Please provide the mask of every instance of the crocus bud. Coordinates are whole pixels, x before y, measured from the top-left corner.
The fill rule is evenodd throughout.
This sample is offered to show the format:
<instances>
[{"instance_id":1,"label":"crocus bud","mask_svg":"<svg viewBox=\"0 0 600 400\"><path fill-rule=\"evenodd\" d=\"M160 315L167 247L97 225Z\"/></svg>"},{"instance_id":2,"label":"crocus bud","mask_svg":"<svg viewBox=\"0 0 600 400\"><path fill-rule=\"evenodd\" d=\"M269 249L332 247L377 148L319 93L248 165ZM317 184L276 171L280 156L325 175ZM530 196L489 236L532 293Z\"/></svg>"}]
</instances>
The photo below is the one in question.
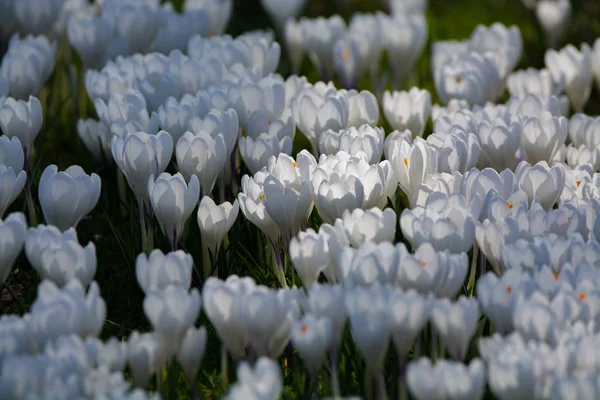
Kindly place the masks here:
<instances>
[{"instance_id":1,"label":"crocus bud","mask_svg":"<svg viewBox=\"0 0 600 400\"><path fill-rule=\"evenodd\" d=\"M139 387L145 387L152 376L167 360L169 355L162 341L156 333L151 333L139 334L136 330L129 335L127 346L128 362L130 368L134 384Z\"/></svg>"},{"instance_id":2,"label":"crocus bud","mask_svg":"<svg viewBox=\"0 0 600 400\"><path fill-rule=\"evenodd\" d=\"M164 234L169 240L173 248L175 249L183 231L184 226L187 220L195 208L199 198L200 192L199 181L195 175L192 176L188 185L180 173L173 175L166 173L162 173L154 181L154 175L151 175L148 181L148 195L154 213Z\"/></svg>"},{"instance_id":3,"label":"crocus bud","mask_svg":"<svg viewBox=\"0 0 600 400\"><path fill-rule=\"evenodd\" d=\"M176 251L165 254L160 250L156 249L149 254L143 253L139 254L136 260L136 277L138 282L144 293L148 293L153 290L162 290L172 284L188 291L191 285L192 276L193 260L191 255L185 253L181 250Z\"/></svg>"},{"instance_id":4,"label":"crocus bud","mask_svg":"<svg viewBox=\"0 0 600 400\"><path fill-rule=\"evenodd\" d=\"M4 283L8 277L15 261L22 249L25 241L27 225L25 217L22 213L13 213L3 220L0 217L0 284Z\"/></svg>"},{"instance_id":5,"label":"crocus bud","mask_svg":"<svg viewBox=\"0 0 600 400\"><path fill-rule=\"evenodd\" d=\"M218 252L220 245L237 218L239 211L239 204L236 199L233 204L228 202L218 205L209 197L205 196L201 201L198 209L197 218L202 238L208 248L215 257Z\"/></svg>"},{"instance_id":6,"label":"crocus bud","mask_svg":"<svg viewBox=\"0 0 600 400\"><path fill-rule=\"evenodd\" d=\"M328 265L329 261L329 254L324 250L328 247L324 236L317 234L313 229L309 229L305 232L300 232L298 236L291 239L289 246L289 251L292 262L305 287L310 287L313 283L317 281L320 274Z\"/></svg>"},{"instance_id":7,"label":"crocus bud","mask_svg":"<svg viewBox=\"0 0 600 400\"><path fill-rule=\"evenodd\" d=\"M315 376L323 361L325 353L329 347L332 335L332 325L329 319L322 317L316 317L311 314L307 314L301 320L294 323L290 331L291 338L293 344L301 355L310 373Z\"/></svg>"},{"instance_id":8,"label":"crocus bud","mask_svg":"<svg viewBox=\"0 0 600 400\"><path fill-rule=\"evenodd\" d=\"M189 383L193 385L196 381L196 377L203 357L205 352L207 337L207 330L203 327L199 328L191 327L185 332L180 350L177 355L177 359L182 368Z\"/></svg>"},{"instance_id":9,"label":"crocus bud","mask_svg":"<svg viewBox=\"0 0 600 400\"><path fill-rule=\"evenodd\" d=\"M171 285L161 291L155 290L146 295L143 305L144 311L152 326L170 352L175 352L180 344L187 329L193 326L200 311L201 303L200 295L198 290L194 288L189 292L185 289Z\"/></svg>"},{"instance_id":10,"label":"crocus bud","mask_svg":"<svg viewBox=\"0 0 600 400\"><path fill-rule=\"evenodd\" d=\"M434 305L431 314L432 320L436 330L442 338L450 354L457 360L462 361L466 356L468 351L468 347L475 330L479 317L479 309L477 301L469 298L461 297L455 304L447 299L438 300Z\"/></svg>"},{"instance_id":11,"label":"crocus bud","mask_svg":"<svg viewBox=\"0 0 600 400\"><path fill-rule=\"evenodd\" d=\"M12 167L8 167L4 164L0 164L0 187L4 188L0 192L0 219L8 208L16 199L22 191L25 185L27 176L26 172L22 170L16 172Z\"/></svg>"},{"instance_id":12,"label":"crocus bud","mask_svg":"<svg viewBox=\"0 0 600 400\"><path fill-rule=\"evenodd\" d=\"M43 171L39 185L39 199L45 219L47 224L57 226L60 230L64 231L71 227L76 228L80 220L92 211L99 199L101 190L101 181L99 176L94 173L88 176L80 166L72 166L59 173L57 165L50 165Z\"/></svg>"},{"instance_id":13,"label":"crocus bud","mask_svg":"<svg viewBox=\"0 0 600 400\"><path fill-rule=\"evenodd\" d=\"M407 92L403 91L399 92L391 92L385 91L383 99L383 109L386 119L393 129L401 131L408 129L412 133L413 137L422 136L431 113L431 96L427 90L423 90L413 87Z\"/></svg>"},{"instance_id":14,"label":"crocus bud","mask_svg":"<svg viewBox=\"0 0 600 400\"><path fill-rule=\"evenodd\" d=\"M122 138L114 135L111 145L113 157L118 167L124 174L140 205L149 206L148 189L149 178L152 176L158 177L166 168L171 158L173 150L173 142L171 136L166 132L162 131L154 135L149 135L143 132L131 133L126 133Z\"/></svg>"},{"instance_id":15,"label":"crocus bud","mask_svg":"<svg viewBox=\"0 0 600 400\"><path fill-rule=\"evenodd\" d=\"M0 107L0 127L4 134L10 137L17 137L20 141L24 149L26 155L29 155L33 146L33 143L41 128L43 115L42 112L41 104L36 97L30 96L28 101L18 100L8 97Z\"/></svg>"}]
</instances>

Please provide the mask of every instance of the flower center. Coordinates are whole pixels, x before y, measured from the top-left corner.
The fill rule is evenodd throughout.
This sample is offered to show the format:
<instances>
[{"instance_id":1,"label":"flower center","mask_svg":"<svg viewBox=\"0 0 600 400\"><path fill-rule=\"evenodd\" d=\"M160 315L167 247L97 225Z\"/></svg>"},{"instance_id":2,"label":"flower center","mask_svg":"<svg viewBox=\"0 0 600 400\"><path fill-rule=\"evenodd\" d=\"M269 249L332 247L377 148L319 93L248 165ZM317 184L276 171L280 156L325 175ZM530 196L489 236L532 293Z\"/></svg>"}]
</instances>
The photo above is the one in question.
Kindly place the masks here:
<instances>
[{"instance_id":1,"label":"flower center","mask_svg":"<svg viewBox=\"0 0 600 400\"><path fill-rule=\"evenodd\" d=\"M586 300L586 296L587 297L585 293L580 293L578 297L580 301L582 301Z\"/></svg>"},{"instance_id":2,"label":"flower center","mask_svg":"<svg viewBox=\"0 0 600 400\"><path fill-rule=\"evenodd\" d=\"M462 77L458 76L460 77L456 77L456 83L461 83L462 81Z\"/></svg>"},{"instance_id":3,"label":"flower center","mask_svg":"<svg viewBox=\"0 0 600 400\"><path fill-rule=\"evenodd\" d=\"M419 259L418 261L421 266L424 267L427 265L427 262L423 261L425 260Z\"/></svg>"},{"instance_id":4,"label":"flower center","mask_svg":"<svg viewBox=\"0 0 600 400\"><path fill-rule=\"evenodd\" d=\"M512 287L511 285L507 285L506 287L506 291L509 295L512 291Z\"/></svg>"},{"instance_id":5,"label":"flower center","mask_svg":"<svg viewBox=\"0 0 600 400\"><path fill-rule=\"evenodd\" d=\"M508 201L506 201L506 204L509 209L512 209L513 208L513 204Z\"/></svg>"},{"instance_id":6,"label":"flower center","mask_svg":"<svg viewBox=\"0 0 600 400\"><path fill-rule=\"evenodd\" d=\"M555 280L558 280L560 276L560 274L558 273L554 273L553 276Z\"/></svg>"}]
</instances>

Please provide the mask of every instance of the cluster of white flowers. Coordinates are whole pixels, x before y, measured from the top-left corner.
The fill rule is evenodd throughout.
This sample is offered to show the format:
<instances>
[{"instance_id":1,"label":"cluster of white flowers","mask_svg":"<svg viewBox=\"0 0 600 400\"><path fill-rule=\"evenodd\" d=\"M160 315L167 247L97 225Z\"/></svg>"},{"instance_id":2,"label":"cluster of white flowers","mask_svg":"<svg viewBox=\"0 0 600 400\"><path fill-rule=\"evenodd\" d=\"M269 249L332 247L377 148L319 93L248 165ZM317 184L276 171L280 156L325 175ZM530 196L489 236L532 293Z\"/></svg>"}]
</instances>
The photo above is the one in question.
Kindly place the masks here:
<instances>
[{"instance_id":1,"label":"cluster of white flowers","mask_svg":"<svg viewBox=\"0 0 600 400\"><path fill-rule=\"evenodd\" d=\"M327 357L333 395L340 399L338 369L346 325L380 397L385 398L386 354L395 350L399 364L400 387L417 399L482 399L487 388L499 399L600 398L600 359L593 350L600 338L600 118L583 113L596 80L600 90L600 41L545 52L545 68L515 71L524 49L519 27L477 26L468 40L432 43L431 69L440 106L427 90L384 91L375 83L375 93L353 89L366 72L377 83L384 50L397 85L413 71L427 43L426 1L389 0L390 14L354 14L348 26L340 16L297 20L306 1L262 0L282 36L296 72L306 52L325 81L310 83L305 77L277 75L281 49L272 32L253 31L234 38L225 34L233 0L186 0L181 14L155 0L104 0L93 6L80 0L0 0L0 39L11 37L0 67L0 282L5 285L22 250L41 280L35 300L25 316L0 316L0 399L65 398L157 399L144 391L155 374L160 382L164 367L176 360L192 387L197 381L210 330L196 325L202 308L223 346L225 366L229 356L237 362L237 381L226 394L226 399L280 399L285 378L277 361L288 349L296 349L315 385ZM38 180L30 168L36 138L42 128L41 88L53 72L57 42L66 33L85 68L85 88L99 118L77 121L78 136L97 163L115 168L123 202L127 184L138 207L143 251L135 261L135 275L144 295L142 307L153 331L131 333L127 339L98 339L108 313L95 278L99 265L94 243L80 244L76 229L94 210L107 183L76 165L60 170L56 165L46 166ZM220 253L241 211L246 229L258 228L273 254L257 250L260 265L271 265L280 288L269 287L248 277L224 276L218 267L232 258ZM550 43L559 43L571 11L569 0L531 2ZM193 258L180 249L188 221L195 209L203 248L203 288L192 288ZM153 246L155 220L172 250L165 254ZM46 225L36 223L31 184L37 181L37 197ZM30 215L9 211L23 191ZM296 130L305 137L311 148L293 153ZM346 89L338 89L330 80L335 69ZM380 102L391 133L380 127ZM498 103L506 88L511 96L505 103Z\"/></svg>"},{"instance_id":2,"label":"cluster of white flowers","mask_svg":"<svg viewBox=\"0 0 600 400\"><path fill-rule=\"evenodd\" d=\"M297 21L290 19L285 23L285 36L286 46L291 53L290 58L293 70L298 71L304 54L308 55L320 73L323 80L328 81L332 76L334 68L346 88L355 88L360 78L368 71L373 82L379 80L380 65L382 54L386 50L390 66L394 73L396 86L411 73L423 51L427 40L427 22L422 12L409 12L414 10L401 10L400 6L394 8L395 12L390 16L380 12L374 15L354 13L347 27L343 19L338 14L328 18L318 18L314 19L302 18ZM393 3L400 4L402 1Z\"/></svg>"}]
</instances>

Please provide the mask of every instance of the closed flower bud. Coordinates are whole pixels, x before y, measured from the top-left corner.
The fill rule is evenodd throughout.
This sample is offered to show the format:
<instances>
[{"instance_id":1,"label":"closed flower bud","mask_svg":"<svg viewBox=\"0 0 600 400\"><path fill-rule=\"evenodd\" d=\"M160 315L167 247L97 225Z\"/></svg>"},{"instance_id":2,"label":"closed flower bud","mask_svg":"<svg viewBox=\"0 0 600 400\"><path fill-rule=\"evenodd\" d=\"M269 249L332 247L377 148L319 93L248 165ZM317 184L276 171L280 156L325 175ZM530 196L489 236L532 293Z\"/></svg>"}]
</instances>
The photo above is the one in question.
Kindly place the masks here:
<instances>
[{"instance_id":1,"label":"closed flower bud","mask_svg":"<svg viewBox=\"0 0 600 400\"><path fill-rule=\"evenodd\" d=\"M47 224L57 226L60 230L64 231L71 227L76 228L80 220L90 213L96 205L100 197L101 185L100 177L94 173L88 176L80 166L72 166L60 173L56 165L51 165L44 170L40 179L38 195L44 216Z\"/></svg>"},{"instance_id":2,"label":"closed flower bud","mask_svg":"<svg viewBox=\"0 0 600 400\"><path fill-rule=\"evenodd\" d=\"M199 198L200 191L199 182L196 176L192 176L188 185L180 173L173 175L166 173L161 173L154 181L154 175L151 175L148 181L148 194L153 211L165 236L167 237L174 248L176 248L186 222L189 217L195 208Z\"/></svg>"}]
</instances>

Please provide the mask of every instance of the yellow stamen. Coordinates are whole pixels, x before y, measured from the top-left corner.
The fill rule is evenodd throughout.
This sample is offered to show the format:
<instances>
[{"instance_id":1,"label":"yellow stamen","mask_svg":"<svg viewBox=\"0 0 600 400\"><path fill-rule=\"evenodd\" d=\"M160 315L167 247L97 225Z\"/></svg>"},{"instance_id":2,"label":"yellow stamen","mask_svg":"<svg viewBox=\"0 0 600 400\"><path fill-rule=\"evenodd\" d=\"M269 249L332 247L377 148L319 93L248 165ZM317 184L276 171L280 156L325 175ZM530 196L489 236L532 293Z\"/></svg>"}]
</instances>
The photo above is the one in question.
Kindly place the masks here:
<instances>
[{"instance_id":1,"label":"yellow stamen","mask_svg":"<svg viewBox=\"0 0 600 400\"><path fill-rule=\"evenodd\" d=\"M408 158L404 158L403 161L406 167L408 167Z\"/></svg>"}]
</instances>

